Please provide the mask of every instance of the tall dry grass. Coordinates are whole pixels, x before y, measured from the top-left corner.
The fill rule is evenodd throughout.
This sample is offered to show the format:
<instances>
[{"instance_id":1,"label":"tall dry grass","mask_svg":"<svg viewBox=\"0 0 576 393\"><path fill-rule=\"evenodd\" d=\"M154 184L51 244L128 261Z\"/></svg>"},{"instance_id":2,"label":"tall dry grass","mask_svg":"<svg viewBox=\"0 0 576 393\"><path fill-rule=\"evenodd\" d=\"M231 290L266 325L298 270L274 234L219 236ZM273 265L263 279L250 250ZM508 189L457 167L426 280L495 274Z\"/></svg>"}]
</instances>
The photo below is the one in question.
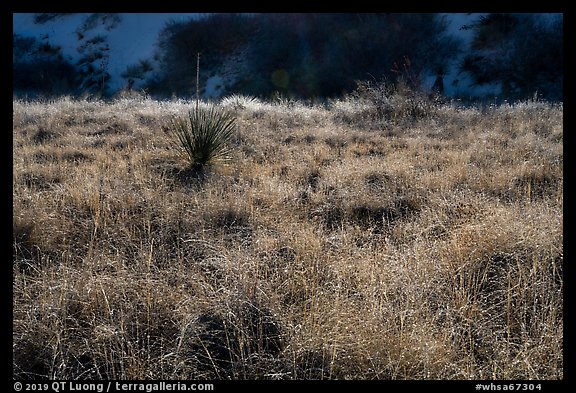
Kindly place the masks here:
<instances>
[{"instance_id":1,"label":"tall dry grass","mask_svg":"<svg viewBox=\"0 0 576 393\"><path fill-rule=\"evenodd\" d=\"M563 106L536 102L480 108L438 104L404 123L401 113L383 114L370 102L336 101L325 107L292 102L269 103L237 96L219 103L238 116L239 133L234 140L234 158L230 164L213 167L201 177L188 170L161 128L175 115L184 115L195 104L184 101L158 102L142 98L118 100L110 103L61 99L48 102L13 101L13 361L15 378L202 379L563 379Z\"/></svg>"}]
</instances>

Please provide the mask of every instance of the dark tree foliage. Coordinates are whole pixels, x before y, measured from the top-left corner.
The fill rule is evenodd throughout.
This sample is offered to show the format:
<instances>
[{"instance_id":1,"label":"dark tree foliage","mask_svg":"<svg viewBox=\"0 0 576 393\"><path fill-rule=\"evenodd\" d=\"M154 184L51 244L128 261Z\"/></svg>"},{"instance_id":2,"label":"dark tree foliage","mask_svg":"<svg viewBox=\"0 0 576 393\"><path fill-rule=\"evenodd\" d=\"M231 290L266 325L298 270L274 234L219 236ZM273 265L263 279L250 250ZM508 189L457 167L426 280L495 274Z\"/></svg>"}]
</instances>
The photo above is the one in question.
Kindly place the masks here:
<instances>
[{"instance_id":1,"label":"dark tree foliage","mask_svg":"<svg viewBox=\"0 0 576 393\"><path fill-rule=\"evenodd\" d=\"M457 41L443 35L445 24L436 14L271 14L262 16L259 31L251 48L252 52L250 69L254 71L245 85L251 94L266 95L275 90L300 97L335 96L352 90L358 80L377 79L383 78L394 81L402 79L418 89L422 73L437 65L445 62L457 50ZM287 73L287 83L279 86L274 77L278 71Z\"/></svg>"},{"instance_id":2,"label":"dark tree foliage","mask_svg":"<svg viewBox=\"0 0 576 393\"><path fill-rule=\"evenodd\" d=\"M548 20L533 14L490 14L468 28L475 30L472 45L472 52L464 58L461 69L470 73L476 84L501 83L504 97L511 99L524 99L532 97L536 94L543 99L563 100L563 19L561 15Z\"/></svg>"},{"instance_id":3,"label":"dark tree foliage","mask_svg":"<svg viewBox=\"0 0 576 393\"><path fill-rule=\"evenodd\" d=\"M125 76L131 79L147 79L144 86L150 94L161 96L195 96L197 53L201 54L201 87L207 78L219 73L234 74L226 91L268 97L278 94L298 98L333 97L353 91L359 81L386 81L393 84L400 82L411 89L418 90L425 75L443 75L448 65L461 49L459 40L446 32L446 21L438 14L416 13L328 13L308 14L285 13L281 14L211 14L199 19L168 23L160 35L160 70L154 71L144 65L127 69ZM546 19L537 14L489 14L467 28L473 30L474 36L470 50L464 58L460 68L471 75L476 84L501 83L504 99L524 99L538 94L540 98L559 100L563 99L563 15ZM101 36L88 40L78 49L82 52L81 59L74 66L63 58L59 47L14 34L13 49L14 91L35 92L43 94L106 93L109 76L107 70L107 44ZM119 17L113 14L92 14L82 27L88 28L98 21L118 23ZM52 20L62 14L37 14L40 21Z\"/></svg>"},{"instance_id":4,"label":"dark tree foliage","mask_svg":"<svg viewBox=\"0 0 576 393\"><path fill-rule=\"evenodd\" d=\"M183 23L173 23L166 27L161 38L162 57L167 72L155 85L166 93L188 93L193 90L197 53L202 52L202 68L211 69L222 64L226 57L241 49L245 50L246 70L238 79L233 91L261 96L269 96L276 93L303 98L339 95L355 88L357 80L377 79L404 80L418 88L421 74L443 65L457 50L458 45L455 39L444 34L445 22L436 14L329 14L284 14L251 15L219 14Z\"/></svg>"},{"instance_id":5,"label":"dark tree foliage","mask_svg":"<svg viewBox=\"0 0 576 393\"><path fill-rule=\"evenodd\" d=\"M75 67L63 58L59 47L54 47L46 43L40 44L35 38L22 36L15 34L13 36L13 91L17 93L21 92L29 94L55 95L73 93L78 87L78 80Z\"/></svg>"},{"instance_id":6,"label":"dark tree foliage","mask_svg":"<svg viewBox=\"0 0 576 393\"><path fill-rule=\"evenodd\" d=\"M34 15L34 23L39 24L43 24L56 19L60 17L69 15L73 15L75 13L38 13Z\"/></svg>"},{"instance_id":7,"label":"dark tree foliage","mask_svg":"<svg viewBox=\"0 0 576 393\"><path fill-rule=\"evenodd\" d=\"M109 59L109 48L106 36L98 35L85 41L77 50L82 54L76 64L77 73L80 80L80 90L85 93L102 96L108 96L110 92L108 84L111 76L107 70Z\"/></svg>"},{"instance_id":8,"label":"dark tree foliage","mask_svg":"<svg viewBox=\"0 0 576 393\"><path fill-rule=\"evenodd\" d=\"M213 14L204 18L183 22L169 22L160 35L161 62L165 71L160 77L150 83L148 88L153 92L183 95L188 95L195 91L197 53L201 54L203 69L215 68L222 64L226 57L231 55L245 44L255 31L254 18L249 16L238 14Z\"/></svg>"}]
</instances>

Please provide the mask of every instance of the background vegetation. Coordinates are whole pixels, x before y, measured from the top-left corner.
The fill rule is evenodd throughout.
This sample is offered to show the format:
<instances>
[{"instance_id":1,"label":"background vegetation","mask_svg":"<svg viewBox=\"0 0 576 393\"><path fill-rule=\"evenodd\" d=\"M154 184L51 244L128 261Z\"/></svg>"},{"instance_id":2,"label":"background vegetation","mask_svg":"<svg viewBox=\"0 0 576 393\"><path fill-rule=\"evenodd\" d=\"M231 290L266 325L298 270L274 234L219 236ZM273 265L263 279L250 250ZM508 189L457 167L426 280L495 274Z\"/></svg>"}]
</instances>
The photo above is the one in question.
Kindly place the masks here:
<instances>
[{"instance_id":1,"label":"background vegetation","mask_svg":"<svg viewBox=\"0 0 576 393\"><path fill-rule=\"evenodd\" d=\"M468 28L473 29L475 33L472 45L473 51L466 56L462 65L462 69L471 73L476 83L481 84L499 82L503 84L503 95L511 99L525 98L535 94L547 99L558 100L563 100L563 21L561 17L548 21L536 18L533 14L490 14Z\"/></svg>"},{"instance_id":2,"label":"background vegetation","mask_svg":"<svg viewBox=\"0 0 576 393\"><path fill-rule=\"evenodd\" d=\"M303 98L335 96L354 89L356 80L390 78L393 82L410 72L410 83L417 84L422 73L432 67L438 67L458 50L458 42L445 34L445 22L435 14L288 14L231 15L209 15L204 19L172 24L165 29L162 36L163 62L171 71L150 91L167 94L171 87L179 95L195 84L190 79L190 70L195 68L197 51L205 54L208 64L215 70L224 69L229 58L242 53L246 63L229 90L259 96L270 96L276 93Z\"/></svg>"},{"instance_id":3,"label":"background vegetation","mask_svg":"<svg viewBox=\"0 0 576 393\"><path fill-rule=\"evenodd\" d=\"M13 75L12 73L13 93L17 95L33 92L56 96L76 92L80 85L74 65L64 59L61 53L61 48L39 43L35 38L22 36L17 34L13 34Z\"/></svg>"},{"instance_id":4,"label":"background vegetation","mask_svg":"<svg viewBox=\"0 0 576 393\"><path fill-rule=\"evenodd\" d=\"M563 61L563 16L550 19L537 14L491 13L466 28L472 31L473 39L472 48L464 48L461 42L446 31L446 21L438 14L406 13L328 13L306 14L283 13L279 14L211 14L199 19L168 23L159 36L159 52L153 57L160 63L156 70L147 59L128 67L123 75L127 84L143 81L147 93L158 98L195 96L196 53L202 53L201 88L206 87L206 80L216 75L225 76L224 92L244 94L267 98L277 95L298 98L314 98L339 97L354 90L357 82L386 81L393 84L401 80L412 88L421 88L424 76L446 73L450 62L460 62L455 66L463 72L461 80L471 79L476 84L500 83L503 87L502 99L516 100L531 99L535 94L542 99L562 101ZM106 37L98 36L85 42L77 49L83 54L77 64L68 64L59 53L59 48L41 48L30 38L14 35L14 93L49 96L67 94L80 95L84 94L109 96L114 93L108 89L108 61ZM80 38L97 24L103 24L109 30L122 21L117 14L95 13L76 32ZM60 14L37 14L38 23L48 22ZM18 56L28 52L31 56ZM39 47L30 50L31 44Z\"/></svg>"}]
</instances>

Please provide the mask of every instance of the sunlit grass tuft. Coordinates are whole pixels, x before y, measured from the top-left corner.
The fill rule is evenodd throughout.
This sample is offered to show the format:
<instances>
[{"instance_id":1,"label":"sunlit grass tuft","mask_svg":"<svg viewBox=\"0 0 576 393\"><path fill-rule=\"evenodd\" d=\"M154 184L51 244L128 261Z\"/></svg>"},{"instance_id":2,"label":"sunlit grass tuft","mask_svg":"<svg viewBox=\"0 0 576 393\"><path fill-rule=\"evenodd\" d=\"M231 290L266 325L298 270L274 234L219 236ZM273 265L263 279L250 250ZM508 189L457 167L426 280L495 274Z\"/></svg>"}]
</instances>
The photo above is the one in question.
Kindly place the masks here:
<instances>
[{"instance_id":1,"label":"sunlit grass tuft","mask_svg":"<svg viewBox=\"0 0 576 393\"><path fill-rule=\"evenodd\" d=\"M202 167L220 161L226 161L230 159L231 148L230 143L236 132L236 119L233 115L221 108L214 106L210 106L206 108L201 107L189 111L187 118L177 118L173 120L169 126L164 127L164 131L168 134L172 135L179 143L179 147L185 155L191 168L198 167Z\"/></svg>"}]
</instances>

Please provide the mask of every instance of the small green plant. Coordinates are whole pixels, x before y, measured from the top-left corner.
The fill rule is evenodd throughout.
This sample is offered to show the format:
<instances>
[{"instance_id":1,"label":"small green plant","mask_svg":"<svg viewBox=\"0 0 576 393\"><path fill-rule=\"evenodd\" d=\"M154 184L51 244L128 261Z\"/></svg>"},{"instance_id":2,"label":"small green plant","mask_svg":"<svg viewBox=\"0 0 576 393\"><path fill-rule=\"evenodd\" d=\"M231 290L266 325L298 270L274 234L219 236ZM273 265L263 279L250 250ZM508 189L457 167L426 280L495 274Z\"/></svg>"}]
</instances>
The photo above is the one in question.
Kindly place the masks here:
<instances>
[{"instance_id":1,"label":"small green plant","mask_svg":"<svg viewBox=\"0 0 576 393\"><path fill-rule=\"evenodd\" d=\"M217 161L225 161L229 160L231 151L230 142L236 130L235 117L231 114L223 109L213 106L206 108L197 108L190 111L187 118L180 118L174 119L168 127L164 127L165 132L173 135L176 139L179 146L185 155L189 162L190 168L196 168L205 166L213 163Z\"/></svg>"}]
</instances>

